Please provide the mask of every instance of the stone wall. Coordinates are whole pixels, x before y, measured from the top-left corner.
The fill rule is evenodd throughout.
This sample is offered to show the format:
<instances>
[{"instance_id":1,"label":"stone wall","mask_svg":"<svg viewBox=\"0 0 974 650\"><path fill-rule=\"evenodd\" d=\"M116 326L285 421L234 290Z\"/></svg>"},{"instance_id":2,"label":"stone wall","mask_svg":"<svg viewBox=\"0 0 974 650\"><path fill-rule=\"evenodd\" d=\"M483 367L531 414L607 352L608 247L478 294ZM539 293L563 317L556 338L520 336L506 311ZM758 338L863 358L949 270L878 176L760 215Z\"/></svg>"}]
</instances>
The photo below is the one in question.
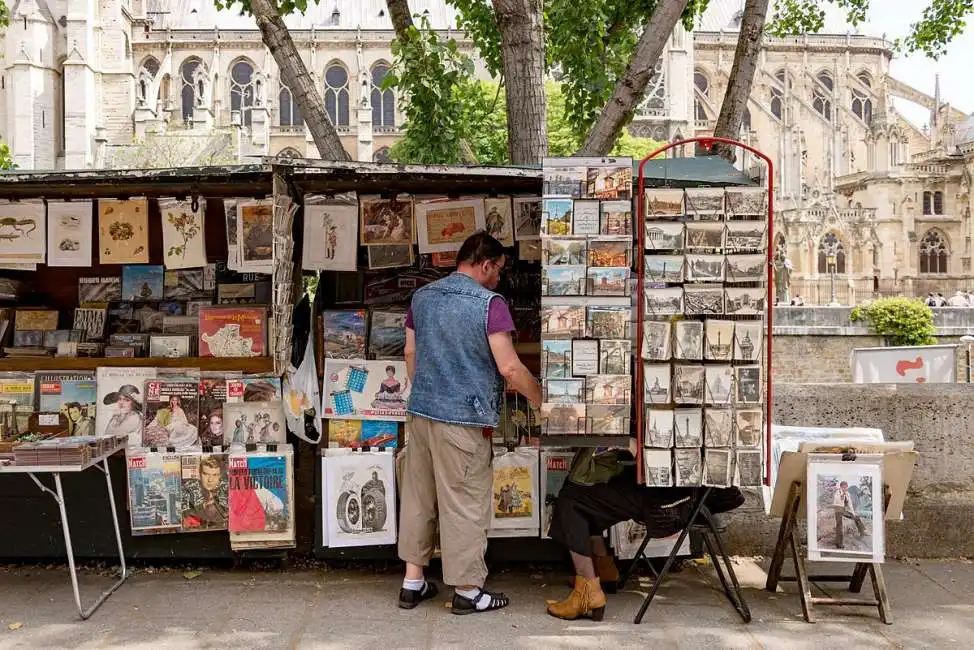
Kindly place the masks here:
<instances>
[{"instance_id":1,"label":"stone wall","mask_svg":"<svg viewBox=\"0 0 974 650\"><path fill-rule=\"evenodd\" d=\"M887 534L887 554L892 557L973 557L974 553L974 457L969 442L974 438L974 412L971 407L974 390L970 385L926 385L786 384L776 385L774 401L774 422L783 425L834 426L864 426L881 428L890 441L913 440L920 457L911 483L903 521L889 522ZM749 503L731 519L729 532L734 554L771 555L781 521L765 515L759 495L749 495Z\"/></svg>"}]
</instances>

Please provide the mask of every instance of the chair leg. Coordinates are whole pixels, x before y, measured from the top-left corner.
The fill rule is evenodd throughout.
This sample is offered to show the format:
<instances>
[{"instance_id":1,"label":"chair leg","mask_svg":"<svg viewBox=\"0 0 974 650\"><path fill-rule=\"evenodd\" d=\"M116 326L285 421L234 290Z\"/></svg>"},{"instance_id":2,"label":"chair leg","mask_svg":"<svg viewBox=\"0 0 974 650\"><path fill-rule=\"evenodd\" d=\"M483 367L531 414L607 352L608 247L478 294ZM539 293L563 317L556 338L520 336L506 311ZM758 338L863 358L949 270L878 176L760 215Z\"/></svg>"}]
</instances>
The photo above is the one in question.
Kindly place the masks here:
<instances>
[{"instance_id":1,"label":"chair leg","mask_svg":"<svg viewBox=\"0 0 974 650\"><path fill-rule=\"evenodd\" d=\"M752 618L731 561L723 545L720 535L709 516L709 512L705 512L704 516L707 522L708 532L704 534L704 539L718 575L728 599L741 616L745 623L749 623ZM721 564L727 573L730 583L725 579Z\"/></svg>"},{"instance_id":2,"label":"chair leg","mask_svg":"<svg viewBox=\"0 0 974 650\"><path fill-rule=\"evenodd\" d=\"M629 579L634 572L640 560L644 558L644 551L650 539L650 532L648 530L631 563L620 577L617 586L617 590L621 591L627 583ZM655 576L655 570L652 570L652 565L647 561Z\"/></svg>"}]
</instances>

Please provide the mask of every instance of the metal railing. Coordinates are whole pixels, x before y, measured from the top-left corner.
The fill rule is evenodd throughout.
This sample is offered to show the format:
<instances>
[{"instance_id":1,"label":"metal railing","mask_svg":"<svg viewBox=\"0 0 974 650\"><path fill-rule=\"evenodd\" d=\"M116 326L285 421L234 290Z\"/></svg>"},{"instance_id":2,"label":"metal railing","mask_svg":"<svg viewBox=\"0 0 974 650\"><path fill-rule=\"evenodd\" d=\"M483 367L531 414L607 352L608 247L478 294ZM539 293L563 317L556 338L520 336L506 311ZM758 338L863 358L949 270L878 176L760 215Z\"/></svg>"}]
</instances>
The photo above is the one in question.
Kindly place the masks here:
<instances>
[{"instance_id":1,"label":"metal railing","mask_svg":"<svg viewBox=\"0 0 974 650\"><path fill-rule=\"evenodd\" d=\"M849 278L838 274L835 279L834 300L841 306L852 306L875 298L898 296L926 298L929 293L939 293L948 299L957 291L965 292L974 290L974 278L926 278L882 279L876 281L872 278ZM800 295L805 305L829 305L833 298L832 281L827 275L816 278L793 279L789 288L789 295L793 300Z\"/></svg>"}]
</instances>

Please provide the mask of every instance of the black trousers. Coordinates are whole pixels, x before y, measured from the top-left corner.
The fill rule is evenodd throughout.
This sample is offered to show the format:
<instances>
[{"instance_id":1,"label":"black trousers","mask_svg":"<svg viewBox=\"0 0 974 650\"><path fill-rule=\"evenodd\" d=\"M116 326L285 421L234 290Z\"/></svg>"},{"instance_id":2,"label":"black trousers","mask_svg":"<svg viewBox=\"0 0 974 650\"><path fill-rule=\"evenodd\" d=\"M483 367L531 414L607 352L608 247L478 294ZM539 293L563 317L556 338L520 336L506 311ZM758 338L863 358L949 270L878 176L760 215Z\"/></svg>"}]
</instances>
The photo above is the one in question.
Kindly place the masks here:
<instances>
[{"instance_id":1,"label":"black trousers","mask_svg":"<svg viewBox=\"0 0 974 650\"><path fill-rule=\"evenodd\" d=\"M549 535L575 553L591 557L591 536L598 536L615 524L632 519L647 526L649 533L655 538L667 537L681 530L687 524L693 508L694 497L700 488L651 488L637 483L634 468L604 484L584 486L566 481L559 492L552 517ZM708 508L715 514L729 511L744 504L744 497L738 488L714 489L707 501Z\"/></svg>"}]
</instances>

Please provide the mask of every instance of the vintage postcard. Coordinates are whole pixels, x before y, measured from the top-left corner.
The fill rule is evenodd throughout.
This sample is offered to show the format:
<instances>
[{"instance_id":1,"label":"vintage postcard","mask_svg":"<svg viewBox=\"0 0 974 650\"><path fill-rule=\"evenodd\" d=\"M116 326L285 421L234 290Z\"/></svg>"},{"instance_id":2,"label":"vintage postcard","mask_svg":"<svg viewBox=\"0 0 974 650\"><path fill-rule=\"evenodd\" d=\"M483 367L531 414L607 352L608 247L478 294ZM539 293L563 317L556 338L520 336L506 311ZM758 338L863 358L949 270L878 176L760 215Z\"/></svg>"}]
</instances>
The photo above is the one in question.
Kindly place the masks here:
<instances>
[{"instance_id":1,"label":"vintage postcard","mask_svg":"<svg viewBox=\"0 0 974 650\"><path fill-rule=\"evenodd\" d=\"M649 188L644 191L644 214L647 220L666 219L674 218L684 214L684 190L676 188Z\"/></svg>"},{"instance_id":2,"label":"vintage postcard","mask_svg":"<svg viewBox=\"0 0 974 650\"><path fill-rule=\"evenodd\" d=\"M586 427L586 404L582 403L575 404L545 403L541 405L542 435L580 435L585 433Z\"/></svg>"},{"instance_id":3,"label":"vintage postcard","mask_svg":"<svg viewBox=\"0 0 974 650\"><path fill-rule=\"evenodd\" d=\"M45 222L45 204L40 201L10 202L0 201L0 264L11 265L44 263L47 250L47 228Z\"/></svg>"},{"instance_id":4,"label":"vintage postcard","mask_svg":"<svg viewBox=\"0 0 974 650\"><path fill-rule=\"evenodd\" d=\"M564 266L543 267L542 295L557 296L585 295L586 267L577 265L569 266Z\"/></svg>"},{"instance_id":5,"label":"vintage postcard","mask_svg":"<svg viewBox=\"0 0 974 650\"><path fill-rule=\"evenodd\" d=\"M632 235L632 206L630 201L616 201L603 201L601 205L601 215L600 234L607 235Z\"/></svg>"},{"instance_id":6,"label":"vintage postcard","mask_svg":"<svg viewBox=\"0 0 974 650\"><path fill-rule=\"evenodd\" d=\"M644 259L644 275L647 283L665 283L678 284L684 282L685 266L685 257L681 255L646 255Z\"/></svg>"},{"instance_id":7,"label":"vintage postcard","mask_svg":"<svg viewBox=\"0 0 974 650\"><path fill-rule=\"evenodd\" d=\"M705 369L706 390L705 391L705 403L709 405L729 405L732 403L734 379L734 374L732 366L728 365L708 365Z\"/></svg>"},{"instance_id":8,"label":"vintage postcard","mask_svg":"<svg viewBox=\"0 0 974 650\"><path fill-rule=\"evenodd\" d=\"M586 254L587 240L583 238L555 237L547 237L542 240L543 261L547 265L586 265Z\"/></svg>"},{"instance_id":9,"label":"vintage postcard","mask_svg":"<svg viewBox=\"0 0 974 650\"><path fill-rule=\"evenodd\" d=\"M687 188L685 195L686 213L689 218L699 221L718 221L722 220L725 212L723 188Z\"/></svg>"},{"instance_id":10,"label":"vintage postcard","mask_svg":"<svg viewBox=\"0 0 974 650\"><path fill-rule=\"evenodd\" d=\"M514 197L514 210L515 240L534 240L539 239L541 230L542 212L541 198L535 197Z\"/></svg>"},{"instance_id":11,"label":"vintage postcard","mask_svg":"<svg viewBox=\"0 0 974 650\"><path fill-rule=\"evenodd\" d=\"M735 412L728 408L706 408L704 414L704 442L707 447L731 447L733 443L734 423Z\"/></svg>"},{"instance_id":12,"label":"vintage postcard","mask_svg":"<svg viewBox=\"0 0 974 650\"><path fill-rule=\"evenodd\" d=\"M767 279L768 264L767 257L763 254L752 254L750 255L727 255L726 260L726 279L727 283L750 282L761 282Z\"/></svg>"},{"instance_id":13,"label":"vintage postcard","mask_svg":"<svg viewBox=\"0 0 974 650\"><path fill-rule=\"evenodd\" d=\"M122 265L122 299L126 301L137 301L141 302L162 300L164 296L164 270L162 266L152 265Z\"/></svg>"},{"instance_id":14,"label":"vintage postcard","mask_svg":"<svg viewBox=\"0 0 974 650\"><path fill-rule=\"evenodd\" d=\"M485 229L487 233L494 237L505 247L511 247L515 246L513 215L512 201L510 197L488 198L484 200L485 222Z\"/></svg>"},{"instance_id":15,"label":"vintage postcard","mask_svg":"<svg viewBox=\"0 0 974 650\"><path fill-rule=\"evenodd\" d=\"M884 504L881 456L852 462L842 461L837 456L835 461L810 459L806 480L807 488L808 552L810 560L883 563L885 554Z\"/></svg>"},{"instance_id":16,"label":"vintage postcard","mask_svg":"<svg viewBox=\"0 0 974 650\"><path fill-rule=\"evenodd\" d=\"M733 452L728 449L712 449L708 448L705 452L704 457L704 473L703 484L706 485L720 487L728 487L732 484L731 465L731 457Z\"/></svg>"},{"instance_id":17,"label":"vintage postcard","mask_svg":"<svg viewBox=\"0 0 974 650\"><path fill-rule=\"evenodd\" d=\"M415 203L415 214L419 248L421 254L459 250L464 241L477 231L485 229L484 201L479 199L469 199L452 201L448 200L424 201Z\"/></svg>"},{"instance_id":18,"label":"vintage postcard","mask_svg":"<svg viewBox=\"0 0 974 650\"><path fill-rule=\"evenodd\" d=\"M598 200L576 199L573 204L573 234L578 235L598 235L600 232L600 208L601 204Z\"/></svg>"},{"instance_id":19,"label":"vintage postcard","mask_svg":"<svg viewBox=\"0 0 974 650\"><path fill-rule=\"evenodd\" d=\"M675 322L674 347L673 358L683 360L703 360L704 327L704 323L700 321L683 320Z\"/></svg>"},{"instance_id":20,"label":"vintage postcard","mask_svg":"<svg viewBox=\"0 0 974 650\"><path fill-rule=\"evenodd\" d=\"M745 188L735 189L727 188L726 193L726 210L729 218L744 218L755 219L759 218L766 219L768 215L767 190L763 188Z\"/></svg>"},{"instance_id":21,"label":"vintage postcard","mask_svg":"<svg viewBox=\"0 0 974 650\"><path fill-rule=\"evenodd\" d=\"M748 366L739 366L735 367L736 381L736 401L740 404L758 404L762 402L761 365L750 365Z\"/></svg>"},{"instance_id":22,"label":"vintage postcard","mask_svg":"<svg viewBox=\"0 0 974 650\"><path fill-rule=\"evenodd\" d=\"M101 264L144 264L149 262L148 237L148 203L146 199L115 200L111 199L98 199L99 219L99 260Z\"/></svg>"},{"instance_id":23,"label":"vintage postcard","mask_svg":"<svg viewBox=\"0 0 974 650\"><path fill-rule=\"evenodd\" d=\"M596 267L631 267L631 256L632 244L630 238L619 238L597 237L588 240L588 265Z\"/></svg>"},{"instance_id":24,"label":"vintage postcard","mask_svg":"<svg viewBox=\"0 0 974 650\"><path fill-rule=\"evenodd\" d=\"M725 224L721 222L695 222L686 224L686 250L707 250L722 249L724 245Z\"/></svg>"},{"instance_id":25,"label":"vintage postcard","mask_svg":"<svg viewBox=\"0 0 974 650\"><path fill-rule=\"evenodd\" d=\"M719 315L724 313L724 292L723 285L697 285L684 287L684 307L686 315Z\"/></svg>"},{"instance_id":26,"label":"vintage postcard","mask_svg":"<svg viewBox=\"0 0 974 650\"><path fill-rule=\"evenodd\" d=\"M606 339L621 339L630 337L632 314L632 310L627 307L613 307L589 306L587 310L589 335L595 338Z\"/></svg>"},{"instance_id":27,"label":"vintage postcard","mask_svg":"<svg viewBox=\"0 0 974 650\"><path fill-rule=\"evenodd\" d=\"M413 253L413 247L410 243L401 245L371 245L367 246L368 268L374 270L380 269L404 267L412 266L414 260Z\"/></svg>"},{"instance_id":28,"label":"vintage postcard","mask_svg":"<svg viewBox=\"0 0 974 650\"><path fill-rule=\"evenodd\" d=\"M163 295L165 299L176 300L202 299L212 293L204 288L205 282L204 268L189 269L169 270L165 271L163 281Z\"/></svg>"},{"instance_id":29,"label":"vintage postcard","mask_svg":"<svg viewBox=\"0 0 974 650\"><path fill-rule=\"evenodd\" d=\"M678 408L674 410L674 424L675 446L678 448L698 448L702 445L703 439L703 410L699 408Z\"/></svg>"},{"instance_id":30,"label":"vintage postcard","mask_svg":"<svg viewBox=\"0 0 974 650\"><path fill-rule=\"evenodd\" d=\"M616 166L607 166L589 167L587 171L587 197L603 200L631 200L632 192L633 171L631 161L626 158L627 162Z\"/></svg>"},{"instance_id":31,"label":"vintage postcard","mask_svg":"<svg viewBox=\"0 0 974 650\"><path fill-rule=\"evenodd\" d=\"M734 338L734 346L733 359L739 361L758 361L761 357L763 345L763 334L764 324L760 321L739 321L735 323Z\"/></svg>"},{"instance_id":32,"label":"vintage postcard","mask_svg":"<svg viewBox=\"0 0 974 650\"><path fill-rule=\"evenodd\" d=\"M273 203L267 199L259 201L238 201L237 206L237 246L239 253L239 264L241 271L268 273L272 270L273 260Z\"/></svg>"},{"instance_id":33,"label":"vintage postcard","mask_svg":"<svg viewBox=\"0 0 974 650\"><path fill-rule=\"evenodd\" d=\"M673 392L674 401L678 404L703 404L705 396L705 371L703 366L689 365L674 365Z\"/></svg>"},{"instance_id":34,"label":"vintage postcard","mask_svg":"<svg viewBox=\"0 0 974 650\"><path fill-rule=\"evenodd\" d=\"M630 410L628 405L617 406L613 405L587 405L586 409L587 427L587 433L591 435L627 435L630 431Z\"/></svg>"},{"instance_id":35,"label":"vintage postcard","mask_svg":"<svg viewBox=\"0 0 974 650\"><path fill-rule=\"evenodd\" d=\"M671 401L671 368L670 364L656 364L644 363L644 370L643 374L644 386L644 402L647 404L669 404Z\"/></svg>"},{"instance_id":36,"label":"vintage postcard","mask_svg":"<svg viewBox=\"0 0 974 650\"><path fill-rule=\"evenodd\" d=\"M690 254L686 256L686 280L690 282L722 282L724 279L724 255L698 254Z\"/></svg>"},{"instance_id":37,"label":"vintage postcard","mask_svg":"<svg viewBox=\"0 0 974 650\"><path fill-rule=\"evenodd\" d=\"M739 316L758 315L764 315L767 303L767 287L727 287L725 291L726 303L725 307L727 315Z\"/></svg>"},{"instance_id":38,"label":"vintage postcard","mask_svg":"<svg viewBox=\"0 0 974 650\"><path fill-rule=\"evenodd\" d=\"M356 271L359 238L358 231L359 224L357 203L327 200L319 196L306 195L304 202L304 239L302 268L310 270L349 271Z\"/></svg>"},{"instance_id":39,"label":"vintage postcard","mask_svg":"<svg viewBox=\"0 0 974 650\"><path fill-rule=\"evenodd\" d=\"M672 463L671 450L647 450L643 451L645 484L649 487L672 487L674 483L672 468Z\"/></svg>"},{"instance_id":40,"label":"vintage postcard","mask_svg":"<svg viewBox=\"0 0 974 650\"><path fill-rule=\"evenodd\" d=\"M707 319L705 328L704 358L708 360L721 361L732 361L734 331L735 325L734 321Z\"/></svg>"},{"instance_id":41,"label":"vintage postcard","mask_svg":"<svg viewBox=\"0 0 974 650\"><path fill-rule=\"evenodd\" d=\"M631 395L632 377L628 375L594 375L586 378L586 402L594 404L621 405L631 403Z\"/></svg>"},{"instance_id":42,"label":"vintage postcard","mask_svg":"<svg viewBox=\"0 0 974 650\"><path fill-rule=\"evenodd\" d=\"M585 403L585 379L547 379L543 381L544 395L544 401L552 403L566 404Z\"/></svg>"},{"instance_id":43,"label":"vintage postcard","mask_svg":"<svg viewBox=\"0 0 974 650\"><path fill-rule=\"evenodd\" d=\"M644 446L654 448L671 448L674 444L674 411L670 409L662 409L648 408L646 413Z\"/></svg>"},{"instance_id":44,"label":"vintage postcard","mask_svg":"<svg viewBox=\"0 0 974 650\"><path fill-rule=\"evenodd\" d=\"M190 357L192 336L188 335L152 335L149 339L148 357L175 358Z\"/></svg>"},{"instance_id":45,"label":"vintage postcard","mask_svg":"<svg viewBox=\"0 0 974 650\"><path fill-rule=\"evenodd\" d=\"M48 227L47 244L48 250L47 265L53 267L77 267L90 268L92 264L92 232L93 226L92 214L93 206L91 201L49 201L47 205L47 223Z\"/></svg>"},{"instance_id":46,"label":"vintage postcard","mask_svg":"<svg viewBox=\"0 0 974 650\"><path fill-rule=\"evenodd\" d=\"M405 361L389 360L360 360L326 359L324 368L323 413L324 418L364 420L406 421L406 405L411 388L411 383L407 375Z\"/></svg>"},{"instance_id":47,"label":"vintage postcard","mask_svg":"<svg viewBox=\"0 0 974 650\"><path fill-rule=\"evenodd\" d=\"M684 313L684 292L682 287L672 287L670 288L647 288L645 292L645 309L647 317L654 317L664 315L676 315Z\"/></svg>"},{"instance_id":48,"label":"vintage postcard","mask_svg":"<svg viewBox=\"0 0 974 650\"><path fill-rule=\"evenodd\" d=\"M573 375L572 348L573 341L569 340L547 339L542 342L541 365L542 377L549 378L568 378Z\"/></svg>"},{"instance_id":49,"label":"vintage postcard","mask_svg":"<svg viewBox=\"0 0 974 650\"><path fill-rule=\"evenodd\" d=\"M197 209L193 210L193 201L162 198L158 200L162 223L164 266L169 269L195 268L205 266L207 262L205 247L204 226L205 199L197 199Z\"/></svg>"},{"instance_id":50,"label":"vintage postcard","mask_svg":"<svg viewBox=\"0 0 974 650\"><path fill-rule=\"evenodd\" d=\"M671 334L671 323L667 321L648 320L644 322L643 331L643 341L642 358L648 360L665 361L670 359L672 355Z\"/></svg>"},{"instance_id":51,"label":"vintage postcard","mask_svg":"<svg viewBox=\"0 0 974 650\"><path fill-rule=\"evenodd\" d=\"M726 234L725 249L729 252L740 252L761 251L766 249L767 239L767 224L763 221L731 221L726 224Z\"/></svg>"},{"instance_id":52,"label":"vintage postcard","mask_svg":"<svg viewBox=\"0 0 974 650\"><path fill-rule=\"evenodd\" d=\"M541 311L541 333L547 337L574 337L579 338L584 336L586 319L584 306L542 306Z\"/></svg>"},{"instance_id":53,"label":"vintage postcard","mask_svg":"<svg viewBox=\"0 0 974 650\"><path fill-rule=\"evenodd\" d=\"M572 234L573 230L572 225L573 201L570 199L544 199L543 204L543 218L541 226L541 234L552 236L564 236Z\"/></svg>"},{"instance_id":54,"label":"vintage postcard","mask_svg":"<svg viewBox=\"0 0 974 650\"><path fill-rule=\"evenodd\" d=\"M646 221L645 226L645 247L647 251L672 251L676 252L683 251L685 247L685 224L680 222L656 222Z\"/></svg>"},{"instance_id":55,"label":"vintage postcard","mask_svg":"<svg viewBox=\"0 0 974 650\"><path fill-rule=\"evenodd\" d=\"M587 271L588 289L587 294L593 296L627 296L629 289L629 277L630 269L626 267L589 267Z\"/></svg>"},{"instance_id":56,"label":"vintage postcard","mask_svg":"<svg viewBox=\"0 0 974 650\"><path fill-rule=\"evenodd\" d=\"M735 485L742 487L758 487L762 485L764 464L761 450L736 450L735 475Z\"/></svg>"},{"instance_id":57,"label":"vintage postcard","mask_svg":"<svg viewBox=\"0 0 974 650\"><path fill-rule=\"evenodd\" d=\"M407 198L397 199L386 199L375 197L360 197L360 227L361 245L411 245L414 241L414 228L413 201ZM481 224L483 223L481 207Z\"/></svg>"},{"instance_id":58,"label":"vintage postcard","mask_svg":"<svg viewBox=\"0 0 974 650\"><path fill-rule=\"evenodd\" d=\"M581 197L587 187L587 169L583 167L552 167L545 160L543 172L543 191L546 196Z\"/></svg>"},{"instance_id":59,"label":"vintage postcard","mask_svg":"<svg viewBox=\"0 0 974 650\"><path fill-rule=\"evenodd\" d=\"M692 487L700 485L702 480L702 466L701 451L698 449L679 449L674 452L675 476L674 486L683 487Z\"/></svg>"},{"instance_id":60,"label":"vintage postcard","mask_svg":"<svg viewBox=\"0 0 974 650\"><path fill-rule=\"evenodd\" d=\"M737 409L735 412L734 431L736 438L736 446L746 448L761 448L762 442L764 431L763 423L764 414L762 409L756 408L751 409Z\"/></svg>"},{"instance_id":61,"label":"vintage postcard","mask_svg":"<svg viewBox=\"0 0 974 650\"><path fill-rule=\"evenodd\" d=\"M599 374L608 375L626 375L631 374L631 365L632 343L628 340L613 340L605 339L600 341L599 348Z\"/></svg>"},{"instance_id":62,"label":"vintage postcard","mask_svg":"<svg viewBox=\"0 0 974 650\"><path fill-rule=\"evenodd\" d=\"M596 339L574 339L563 343L570 343L570 376L581 377L600 374L600 341ZM542 341L543 347L555 341Z\"/></svg>"}]
</instances>

